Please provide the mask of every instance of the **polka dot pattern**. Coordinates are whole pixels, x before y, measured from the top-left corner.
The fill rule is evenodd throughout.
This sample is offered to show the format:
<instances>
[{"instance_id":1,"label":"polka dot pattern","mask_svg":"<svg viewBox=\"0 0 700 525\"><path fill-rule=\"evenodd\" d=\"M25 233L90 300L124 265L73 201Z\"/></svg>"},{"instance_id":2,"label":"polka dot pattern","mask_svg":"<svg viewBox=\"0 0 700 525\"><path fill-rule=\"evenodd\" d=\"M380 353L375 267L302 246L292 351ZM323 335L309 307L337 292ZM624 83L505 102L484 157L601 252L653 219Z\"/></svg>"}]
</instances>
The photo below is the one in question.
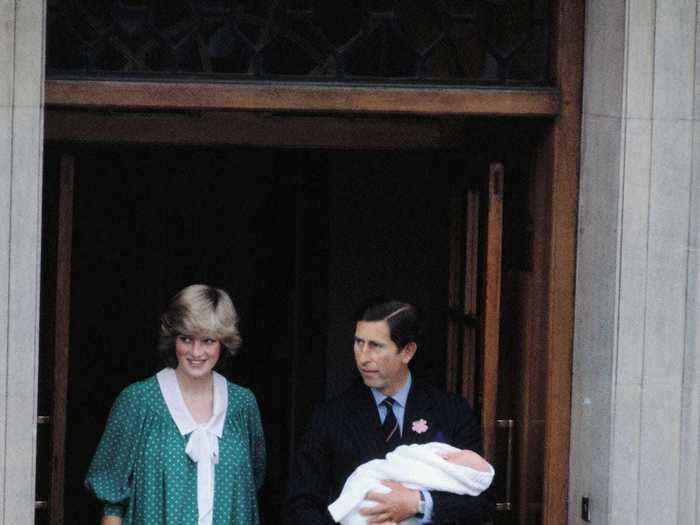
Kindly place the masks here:
<instances>
[{"instance_id":1,"label":"polka dot pattern","mask_svg":"<svg viewBox=\"0 0 700 525\"><path fill-rule=\"evenodd\" d=\"M184 452L189 435L182 437L171 417L154 376L146 380L129 386L118 397L114 404L105 430L86 477L86 485L104 505L104 514L121 516L125 525L196 525L198 521L197 504L197 467ZM265 446L258 407L252 392L228 382L228 408L223 433L219 443L219 462L215 467L214 510L213 525L255 525L259 524L256 491L263 483L265 467Z\"/></svg>"}]
</instances>

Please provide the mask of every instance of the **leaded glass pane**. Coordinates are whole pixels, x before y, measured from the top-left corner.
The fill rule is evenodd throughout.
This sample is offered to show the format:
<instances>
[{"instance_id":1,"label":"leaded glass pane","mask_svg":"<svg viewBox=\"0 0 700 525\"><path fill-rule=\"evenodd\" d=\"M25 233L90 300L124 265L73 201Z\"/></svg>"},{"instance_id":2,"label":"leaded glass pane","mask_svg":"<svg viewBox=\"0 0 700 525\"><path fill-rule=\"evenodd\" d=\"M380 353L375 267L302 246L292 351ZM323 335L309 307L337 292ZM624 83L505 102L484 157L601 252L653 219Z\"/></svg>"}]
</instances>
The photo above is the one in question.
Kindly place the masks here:
<instances>
[{"instance_id":1,"label":"leaded glass pane","mask_svg":"<svg viewBox=\"0 0 700 525\"><path fill-rule=\"evenodd\" d=\"M47 64L49 77L62 75L151 77L176 76L241 79L302 79L320 81L366 82L372 81L510 84L542 85L548 81L550 10L550 0L149 0L49 0Z\"/></svg>"}]
</instances>

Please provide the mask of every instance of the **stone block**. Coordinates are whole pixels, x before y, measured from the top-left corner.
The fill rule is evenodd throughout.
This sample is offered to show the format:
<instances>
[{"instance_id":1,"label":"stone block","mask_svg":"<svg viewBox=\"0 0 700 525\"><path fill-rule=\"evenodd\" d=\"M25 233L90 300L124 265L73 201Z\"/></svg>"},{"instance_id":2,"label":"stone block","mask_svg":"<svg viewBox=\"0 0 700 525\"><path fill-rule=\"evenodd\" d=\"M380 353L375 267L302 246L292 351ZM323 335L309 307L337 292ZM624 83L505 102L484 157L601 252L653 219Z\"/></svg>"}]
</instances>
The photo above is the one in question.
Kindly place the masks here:
<instances>
[{"instance_id":1,"label":"stone block","mask_svg":"<svg viewBox=\"0 0 700 525\"><path fill-rule=\"evenodd\" d=\"M621 0L612 0L608 1L587 2L586 11L584 63L583 79L584 85L583 110L584 114L604 116L618 116L622 115L623 91L623 69L625 49L625 2Z\"/></svg>"},{"instance_id":2,"label":"stone block","mask_svg":"<svg viewBox=\"0 0 700 525\"><path fill-rule=\"evenodd\" d=\"M630 0L627 12L629 18L627 23L625 97L626 116L635 119L650 119L652 115L655 31L656 0Z\"/></svg>"},{"instance_id":3,"label":"stone block","mask_svg":"<svg viewBox=\"0 0 700 525\"><path fill-rule=\"evenodd\" d=\"M681 427L680 412L681 395L680 390L680 382L676 380L659 380L645 379L642 394L641 435L639 478L639 525L652 525L678 523L679 472L680 464L679 448Z\"/></svg>"},{"instance_id":4,"label":"stone block","mask_svg":"<svg viewBox=\"0 0 700 525\"><path fill-rule=\"evenodd\" d=\"M617 381L626 384L640 384L643 362L641 351L644 345L644 328L647 296L646 291L649 214L649 200L651 169L651 124L649 120L629 119L625 121L623 180L623 192L621 216L622 232L620 239L620 265L619 314L617 364Z\"/></svg>"},{"instance_id":5,"label":"stone block","mask_svg":"<svg viewBox=\"0 0 700 525\"><path fill-rule=\"evenodd\" d=\"M0 0L0 108L4 107L8 107L12 104L13 88L13 80L14 54L15 50L14 39L14 32L15 4L14 0Z\"/></svg>"},{"instance_id":6,"label":"stone block","mask_svg":"<svg viewBox=\"0 0 700 525\"><path fill-rule=\"evenodd\" d=\"M617 384L615 390L614 400L612 406L613 412L610 481L610 506L612 513L611 523L637 525L637 496L639 488L640 440L641 412L641 384Z\"/></svg>"},{"instance_id":7,"label":"stone block","mask_svg":"<svg viewBox=\"0 0 700 525\"><path fill-rule=\"evenodd\" d=\"M37 107L42 104L44 87L45 28L45 1L17 1L15 25L14 96L14 107Z\"/></svg>"},{"instance_id":8,"label":"stone block","mask_svg":"<svg viewBox=\"0 0 700 525\"><path fill-rule=\"evenodd\" d=\"M691 119L693 115L694 74L696 35L696 0L674 0L674 1L655 2L656 9L655 45L654 60L654 118L662 120L671 119Z\"/></svg>"}]
</instances>

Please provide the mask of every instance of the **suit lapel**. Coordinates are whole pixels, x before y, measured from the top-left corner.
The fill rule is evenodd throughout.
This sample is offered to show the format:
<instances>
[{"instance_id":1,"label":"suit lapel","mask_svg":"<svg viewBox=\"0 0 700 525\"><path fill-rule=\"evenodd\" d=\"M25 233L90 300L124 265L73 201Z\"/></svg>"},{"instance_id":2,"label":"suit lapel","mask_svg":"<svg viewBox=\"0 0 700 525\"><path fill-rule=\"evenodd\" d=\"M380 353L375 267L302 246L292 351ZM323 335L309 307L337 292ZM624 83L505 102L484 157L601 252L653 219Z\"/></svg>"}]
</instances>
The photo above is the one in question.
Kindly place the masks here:
<instances>
[{"instance_id":1,"label":"suit lapel","mask_svg":"<svg viewBox=\"0 0 700 525\"><path fill-rule=\"evenodd\" d=\"M360 384L353 392L346 420L342 424L342 431L355 449L357 458L363 462L371 458L383 457L388 451L385 444L378 412L373 397L369 388ZM436 439L440 439L437 422L435 418L435 401L429 390L422 388L420 384L414 381L408 394L404 416L401 444L410 444L427 443ZM420 421L425 420L425 425Z\"/></svg>"},{"instance_id":2,"label":"suit lapel","mask_svg":"<svg viewBox=\"0 0 700 525\"><path fill-rule=\"evenodd\" d=\"M369 388L362 385L353 393L354 399L351 403L348 417L343 425L344 431L357 448L358 457L369 458L383 457L386 452L385 445L378 412L373 397Z\"/></svg>"},{"instance_id":3,"label":"suit lapel","mask_svg":"<svg viewBox=\"0 0 700 525\"><path fill-rule=\"evenodd\" d=\"M435 414L434 407L435 401L428 391L420 386L416 381L411 386L407 400L406 410L404 415L403 430L401 444L413 444L426 443L432 441L435 435L436 427L433 423Z\"/></svg>"}]
</instances>

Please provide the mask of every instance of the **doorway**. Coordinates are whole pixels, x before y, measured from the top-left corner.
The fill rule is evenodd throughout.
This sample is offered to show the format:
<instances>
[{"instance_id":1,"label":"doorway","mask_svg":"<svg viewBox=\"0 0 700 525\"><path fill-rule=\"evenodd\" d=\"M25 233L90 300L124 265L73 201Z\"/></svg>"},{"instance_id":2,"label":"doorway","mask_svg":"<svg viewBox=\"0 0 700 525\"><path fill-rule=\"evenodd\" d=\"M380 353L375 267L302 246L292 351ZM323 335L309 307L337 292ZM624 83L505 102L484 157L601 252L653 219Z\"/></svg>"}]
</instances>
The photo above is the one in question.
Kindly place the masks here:
<instances>
[{"instance_id":1,"label":"doorway","mask_svg":"<svg viewBox=\"0 0 700 525\"><path fill-rule=\"evenodd\" d=\"M254 391L261 407L268 448L268 476L261 498L263 523L276 523L285 489L291 453L312 412L314 404L341 391L357 378L350 349L354 306L363 298L378 293L401 296L422 306L427 312L426 341L416 360L414 374L445 387L449 242L450 228L449 194L456 180L464 178L468 162L464 155L438 150L335 150L235 147L184 147L138 146L100 147L57 145L48 149L45 187L45 238L56 238L58 229L59 176L62 156L73 157L72 262L70 266L70 348L68 362L63 519L65 523L97 522L99 510L81 484L103 428L112 402L123 387L159 370L155 349L159 314L171 295L187 284L203 281L229 290L239 310L244 346L226 376ZM44 300L42 397L49 395L54 301ZM49 297L57 279L56 244L48 244L44 254L44 292Z\"/></svg>"}]
</instances>

